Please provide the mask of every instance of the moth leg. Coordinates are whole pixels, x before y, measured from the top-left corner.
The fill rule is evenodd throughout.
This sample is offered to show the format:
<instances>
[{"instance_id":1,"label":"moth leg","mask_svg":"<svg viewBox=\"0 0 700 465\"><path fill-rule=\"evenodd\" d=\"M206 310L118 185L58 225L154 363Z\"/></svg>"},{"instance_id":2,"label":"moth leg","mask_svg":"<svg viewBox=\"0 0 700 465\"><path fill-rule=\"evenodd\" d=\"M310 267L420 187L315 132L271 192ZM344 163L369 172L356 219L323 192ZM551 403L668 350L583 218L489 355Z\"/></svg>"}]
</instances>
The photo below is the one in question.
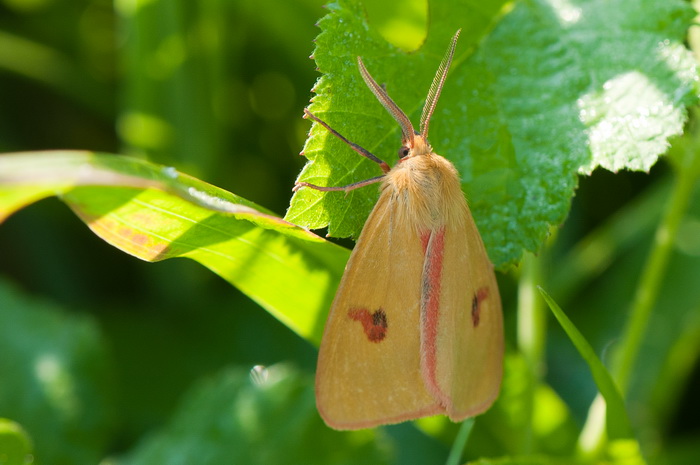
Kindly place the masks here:
<instances>
[{"instance_id":1,"label":"moth leg","mask_svg":"<svg viewBox=\"0 0 700 465\"><path fill-rule=\"evenodd\" d=\"M371 160L378 164L384 173L388 173L390 169L389 165L364 148L350 141L333 129L326 123L314 115L306 108L304 110L304 118L310 118L324 127L334 135L344 142L362 156Z\"/></svg>"},{"instance_id":2,"label":"moth leg","mask_svg":"<svg viewBox=\"0 0 700 465\"><path fill-rule=\"evenodd\" d=\"M319 186L305 182L297 182L293 189L294 193L302 187L308 187L317 190L326 192L331 191L343 191L347 193L352 190L366 186L380 181L383 179L384 175L379 176L362 181L357 182L344 186Z\"/></svg>"}]
</instances>

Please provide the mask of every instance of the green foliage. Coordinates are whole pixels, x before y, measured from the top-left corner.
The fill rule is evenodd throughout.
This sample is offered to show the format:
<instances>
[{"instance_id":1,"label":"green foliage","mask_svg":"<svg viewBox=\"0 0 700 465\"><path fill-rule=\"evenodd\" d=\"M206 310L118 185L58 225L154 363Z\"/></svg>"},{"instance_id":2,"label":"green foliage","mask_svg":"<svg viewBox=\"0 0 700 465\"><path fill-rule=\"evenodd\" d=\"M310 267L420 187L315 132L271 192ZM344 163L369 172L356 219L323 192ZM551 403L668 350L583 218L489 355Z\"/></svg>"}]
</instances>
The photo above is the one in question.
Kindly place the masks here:
<instances>
[{"instance_id":1,"label":"green foliage","mask_svg":"<svg viewBox=\"0 0 700 465\"><path fill-rule=\"evenodd\" d=\"M360 55L373 75L412 119L417 121L429 85L452 32L463 29L455 60L435 115L430 139L435 150L450 159L460 171L473 214L493 262L499 267L516 262L525 250L537 252L551 225L559 225L566 216L579 174L596 168L648 170L668 146L668 137L679 134L687 117L684 106L695 101L696 79L694 60L681 41L693 14L686 2L618 1L613 6L608 2L489 2L478 8L471 2L431 1L427 40L418 51L408 54L386 42L367 22L359 1L345 0L330 4L331 13L321 21L314 57L322 74L310 110L352 141L393 163L400 143L396 124L369 92L356 69L356 57ZM329 227L330 236L357 236L379 193L373 187L344 194L301 189L294 197L286 219L313 228ZM317 124L303 151L310 161L298 179L320 185L344 185L381 174L371 161L364 160Z\"/></svg>"},{"instance_id":2,"label":"green foliage","mask_svg":"<svg viewBox=\"0 0 700 465\"><path fill-rule=\"evenodd\" d=\"M555 459L543 456L536 456L534 457L502 458L496 459L481 459L474 461L470 461L468 465L576 465L568 459Z\"/></svg>"},{"instance_id":3,"label":"green foliage","mask_svg":"<svg viewBox=\"0 0 700 465\"><path fill-rule=\"evenodd\" d=\"M624 401L611 376L590 345L557 304L544 290L540 288L541 293L553 313L587 364L598 388L606 403L606 411L605 416L608 436L613 440L633 438L631 429L625 408Z\"/></svg>"},{"instance_id":4,"label":"green foliage","mask_svg":"<svg viewBox=\"0 0 700 465\"><path fill-rule=\"evenodd\" d=\"M312 378L284 365L277 365L266 368L255 368L250 373L240 370L227 370L194 386L175 413L169 424L158 434L143 440L128 457L117 461L117 465L132 465L179 462L204 464L237 463L255 465L279 463L318 464L387 463L387 440L382 440L370 431L347 433L340 433L328 429L316 413ZM355 451L351 460L337 451L350 447Z\"/></svg>"},{"instance_id":5,"label":"green foliage","mask_svg":"<svg viewBox=\"0 0 700 465\"><path fill-rule=\"evenodd\" d=\"M331 2L316 31L320 0L117 2L100 1L4 0L0 17L0 149L31 152L0 157L0 418L0 461L85 464L102 463L446 463L503 464L686 464L700 461L693 374L700 359L700 259L699 134L695 107L685 134L686 106L697 103L697 62L683 45L694 11L681 0L571 0L372 2L367 15L358 0ZM462 29L454 63L430 130L434 150L454 161L493 262L502 269L537 250L499 278L506 321L507 354L501 395L491 410L460 428L441 416L363 432L334 432L325 427L314 408L312 373L324 318L349 252L297 225L328 229L332 236L357 236L377 196L377 187L326 195L305 188L295 194L285 220L279 219L303 159L296 157L308 124L300 118L315 73L306 57L317 34L314 57L320 73L310 109L350 139L394 163L399 136L397 126L367 90L357 71L356 56L361 55L372 74L416 123L429 85L451 35ZM379 175L378 168L314 125L303 149L309 161L300 177L318 184L341 185ZM541 285L561 305L563 325L550 324L536 285ZM91 151L35 151L58 147L85 147ZM654 164L670 143L669 164ZM91 229L91 233L53 197L58 197ZM110 155L120 151L150 160ZM607 398L606 419L598 391Z\"/></svg>"},{"instance_id":6,"label":"green foliage","mask_svg":"<svg viewBox=\"0 0 700 465\"><path fill-rule=\"evenodd\" d=\"M320 340L324 312L328 308L348 255L347 251L277 217L251 202L168 168L129 158L78 152L58 152L50 154L4 155L0 161L0 220L17 209L44 196L58 194L95 233L111 244L136 257L150 261L179 257L191 258L203 264L237 287L301 335L316 342Z\"/></svg>"},{"instance_id":7,"label":"green foliage","mask_svg":"<svg viewBox=\"0 0 700 465\"><path fill-rule=\"evenodd\" d=\"M30 439L24 430L16 423L0 417L0 450L3 454L2 461L3 465L26 465L31 463L30 453L32 449Z\"/></svg>"},{"instance_id":8,"label":"green foliage","mask_svg":"<svg viewBox=\"0 0 700 465\"><path fill-rule=\"evenodd\" d=\"M109 376L109 361L100 332L93 319L86 316L73 315L56 309L53 305L36 301L26 301L24 296L0 282L0 299L2 307L0 314L0 354L0 411L4 416L19 422L32 433L32 439L39 455L36 463L55 464L95 463L100 457L114 422L113 393ZM18 435L14 447L28 449L28 445L20 443Z\"/></svg>"}]
</instances>

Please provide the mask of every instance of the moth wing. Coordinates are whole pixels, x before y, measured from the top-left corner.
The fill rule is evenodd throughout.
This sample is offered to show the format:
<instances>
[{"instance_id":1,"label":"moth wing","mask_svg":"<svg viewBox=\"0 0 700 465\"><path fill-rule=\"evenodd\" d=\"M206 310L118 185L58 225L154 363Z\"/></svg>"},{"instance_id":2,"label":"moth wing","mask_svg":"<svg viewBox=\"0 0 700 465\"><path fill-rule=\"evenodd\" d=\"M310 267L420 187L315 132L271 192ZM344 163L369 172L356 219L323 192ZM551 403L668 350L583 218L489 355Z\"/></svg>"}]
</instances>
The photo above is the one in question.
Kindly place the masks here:
<instances>
[{"instance_id":1,"label":"moth wing","mask_svg":"<svg viewBox=\"0 0 700 465\"><path fill-rule=\"evenodd\" d=\"M394 423L445 411L427 391L421 375L420 360L420 294L424 254L419 235L410 224L400 224L396 221L389 193L385 191L368 219L347 265L327 321L319 353L316 381L316 396L318 410L328 425L337 429L367 428L381 424Z\"/></svg>"},{"instance_id":2,"label":"moth wing","mask_svg":"<svg viewBox=\"0 0 700 465\"><path fill-rule=\"evenodd\" d=\"M493 268L473 219L465 203L467 213L463 228L446 228L444 242L440 313L436 340L436 381L439 389L438 398L445 399L448 416L455 422L480 414L490 407L498 395L502 378L504 349L502 311L499 291ZM428 249L426 255L430 256L434 252Z\"/></svg>"}]
</instances>

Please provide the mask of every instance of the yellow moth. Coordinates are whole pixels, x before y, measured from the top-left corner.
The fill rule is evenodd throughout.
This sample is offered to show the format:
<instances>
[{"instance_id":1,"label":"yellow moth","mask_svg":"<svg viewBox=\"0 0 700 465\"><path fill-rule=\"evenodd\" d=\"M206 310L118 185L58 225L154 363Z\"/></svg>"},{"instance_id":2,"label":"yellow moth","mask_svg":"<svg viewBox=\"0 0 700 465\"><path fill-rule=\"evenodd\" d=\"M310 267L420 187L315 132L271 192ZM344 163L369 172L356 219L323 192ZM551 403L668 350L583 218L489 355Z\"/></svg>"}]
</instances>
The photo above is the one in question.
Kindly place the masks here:
<instances>
[{"instance_id":1,"label":"yellow moth","mask_svg":"<svg viewBox=\"0 0 700 465\"><path fill-rule=\"evenodd\" d=\"M400 125L403 137L397 165L392 168L368 151L349 141L307 110L304 114L350 145L355 151L379 164L384 174L375 178L341 187L324 187L298 181L295 190L306 187L324 191L347 191L381 181L381 195L363 229L350 258L331 308L320 348L316 379L316 399L319 412L329 426L338 429L358 429L399 422L435 414L445 414L455 422L486 411L498 395L502 376L503 338L501 303L494 272L462 191L459 175L452 163L434 152L427 139L429 124L454 54L458 31L440 65L429 91L420 122L420 133L415 132L409 119L372 77L358 56L359 70L369 88Z\"/></svg>"}]
</instances>

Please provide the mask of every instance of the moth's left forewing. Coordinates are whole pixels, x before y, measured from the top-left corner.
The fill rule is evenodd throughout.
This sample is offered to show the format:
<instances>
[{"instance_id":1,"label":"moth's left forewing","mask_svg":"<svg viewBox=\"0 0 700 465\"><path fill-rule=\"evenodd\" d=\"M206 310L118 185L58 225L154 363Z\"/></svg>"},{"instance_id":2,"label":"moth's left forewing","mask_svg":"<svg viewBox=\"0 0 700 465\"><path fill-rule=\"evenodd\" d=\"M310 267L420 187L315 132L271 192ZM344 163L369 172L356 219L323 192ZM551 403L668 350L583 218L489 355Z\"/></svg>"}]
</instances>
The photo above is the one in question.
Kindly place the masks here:
<instances>
[{"instance_id":1,"label":"moth's left forewing","mask_svg":"<svg viewBox=\"0 0 700 465\"><path fill-rule=\"evenodd\" d=\"M445 393L448 400L446 408L451 419L457 421L482 413L490 407L498 395L502 378L504 345L501 301L495 274L473 219L466 205L466 221L458 227L447 228L444 243L443 280L440 315L436 348L436 378L441 390Z\"/></svg>"},{"instance_id":2,"label":"moth's left forewing","mask_svg":"<svg viewBox=\"0 0 700 465\"><path fill-rule=\"evenodd\" d=\"M493 269L463 194L458 174L452 164L438 155L432 153L430 157L413 161L409 172L416 185L422 186L419 198L425 200L426 209L430 214L417 216L425 251L421 290L421 368L423 380L428 390L444 408L452 420L457 421L479 414L488 409L498 395L502 376L503 328L500 297Z\"/></svg>"}]
</instances>

